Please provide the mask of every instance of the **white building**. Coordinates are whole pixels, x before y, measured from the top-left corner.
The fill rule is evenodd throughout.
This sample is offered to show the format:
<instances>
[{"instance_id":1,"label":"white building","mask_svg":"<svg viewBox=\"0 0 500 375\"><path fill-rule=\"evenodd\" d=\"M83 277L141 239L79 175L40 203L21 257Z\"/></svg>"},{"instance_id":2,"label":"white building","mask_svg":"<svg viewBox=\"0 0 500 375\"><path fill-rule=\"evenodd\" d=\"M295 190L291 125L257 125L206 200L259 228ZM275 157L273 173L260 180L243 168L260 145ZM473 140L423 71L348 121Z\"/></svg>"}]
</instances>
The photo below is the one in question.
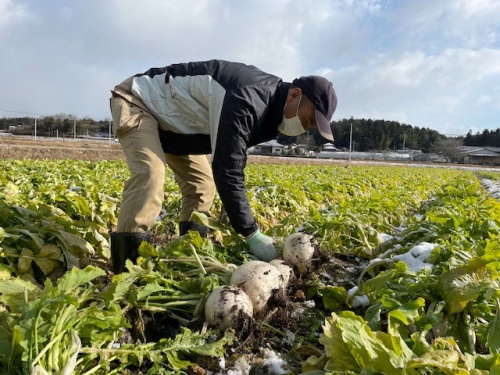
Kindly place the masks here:
<instances>
[{"instance_id":1,"label":"white building","mask_svg":"<svg viewBox=\"0 0 500 375\"><path fill-rule=\"evenodd\" d=\"M261 143L249 149L249 153L253 154L262 155L283 155L285 146L282 145L275 140L271 140L271 141Z\"/></svg>"}]
</instances>

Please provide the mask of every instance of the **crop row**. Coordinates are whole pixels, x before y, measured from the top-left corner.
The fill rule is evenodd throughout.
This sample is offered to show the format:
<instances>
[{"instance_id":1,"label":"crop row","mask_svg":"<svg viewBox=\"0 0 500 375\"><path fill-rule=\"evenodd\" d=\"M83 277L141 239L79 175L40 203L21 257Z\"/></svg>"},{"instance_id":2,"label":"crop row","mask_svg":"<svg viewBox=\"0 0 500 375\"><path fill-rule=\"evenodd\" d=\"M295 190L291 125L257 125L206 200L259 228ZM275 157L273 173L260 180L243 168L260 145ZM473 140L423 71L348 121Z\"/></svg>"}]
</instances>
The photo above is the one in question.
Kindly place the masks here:
<instances>
[{"instance_id":1,"label":"crop row","mask_svg":"<svg viewBox=\"0 0 500 375\"><path fill-rule=\"evenodd\" d=\"M263 231L274 237L280 250L284 238L298 230L313 234L324 254L348 256L364 268L362 274L345 284L317 279L306 281L307 297L318 303L307 316L316 320L307 327L313 334L298 334L287 345L291 373L318 371L405 373L472 373L474 369L493 374L500 344L497 291L500 215L498 200L490 198L472 172L424 168L380 167L273 166L251 164L245 171L250 204ZM0 166L5 172L0 176L0 326L0 373L18 374L47 371L51 373L119 373L147 365L151 373L183 372L199 357L224 357L236 338L231 331L222 332L188 329L202 323L203 303L211 289L228 282L232 267L251 259L243 240L219 217L221 202L216 198L208 224L213 228L212 241L192 234L182 238L168 237L168 241L142 247L139 265L129 265L129 271L110 280L106 272L109 255L108 233L115 226L123 184L129 173L122 162L43 161L3 160ZM180 196L172 174L167 172L164 209L153 230L159 240L164 231L175 232ZM149 337L150 331L131 326L129 322L153 316L176 320L186 327L174 338ZM266 327L272 332L287 336L279 327ZM131 331L135 339L128 342L123 333ZM416 269L408 260L420 261ZM299 348L313 348L305 355Z\"/></svg>"}]
</instances>

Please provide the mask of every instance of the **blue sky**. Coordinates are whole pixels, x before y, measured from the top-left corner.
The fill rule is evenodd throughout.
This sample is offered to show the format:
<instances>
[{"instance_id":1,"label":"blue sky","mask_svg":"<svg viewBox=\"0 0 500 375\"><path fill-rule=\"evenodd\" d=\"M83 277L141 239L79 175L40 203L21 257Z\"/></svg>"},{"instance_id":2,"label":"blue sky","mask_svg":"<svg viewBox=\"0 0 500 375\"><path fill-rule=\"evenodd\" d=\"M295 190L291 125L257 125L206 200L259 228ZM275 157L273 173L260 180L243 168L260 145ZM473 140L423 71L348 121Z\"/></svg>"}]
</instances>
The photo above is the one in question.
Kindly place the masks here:
<instances>
[{"instance_id":1,"label":"blue sky","mask_svg":"<svg viewBox=\"0 0 500 375\"><path fill-rule=\"evenodd\" d=\"M133 74L172 63L218 58L252 64L289 82L300 75L316 74L325 76L333 82L338 98L338 107L333 119L354 118L385 119L436 130L443 134L458 135L500 127L500 0L409 0L405 1L373 0L141 0L0 0L0 117L22 116L26 113L49 115L63 113L98 119L110 119L108 97L113 86Z\"/></svg>"}]
</instances>

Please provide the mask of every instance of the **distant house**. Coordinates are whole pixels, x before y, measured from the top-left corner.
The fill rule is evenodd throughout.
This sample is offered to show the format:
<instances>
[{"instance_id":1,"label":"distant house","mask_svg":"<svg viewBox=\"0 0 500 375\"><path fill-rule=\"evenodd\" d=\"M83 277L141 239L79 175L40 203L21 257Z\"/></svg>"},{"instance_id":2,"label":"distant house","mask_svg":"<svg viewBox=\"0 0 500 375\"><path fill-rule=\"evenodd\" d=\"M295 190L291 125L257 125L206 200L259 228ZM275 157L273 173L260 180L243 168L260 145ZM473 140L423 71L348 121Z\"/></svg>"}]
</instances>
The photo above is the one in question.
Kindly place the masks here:
<instances>
[{"instance_id":1,"label":"distant house","mask_svg":"<svg viewBox=\"0 0 500 375\"><path fill-rule=\"evenodd\" d=\"M463 146L459 148L460 150L460 162L467 164L493 165L500 165L500 147L487 147L467 146Z\"/></svg>"},{"instance_id":2,"label":"distant house","mask_svg":"<svg viewBox=\"0 0 500 375\"><path fill-rule=\"evenodd\" d=\"M322 151L333 152L331 151L335 151L339 150L334 146L334 144L327 142L322 145Z\"/></svg>"},{"instance_id":3,"label":"distant house","mask_svg":"<svg viewBox=\"0 0 500 375\"><path fill-rule=\"evenodd\" d=\"M276 141L275 140L271 140L271 141L261 143L257 145L256 145L249 150L250 153L260 155L282 155L284 152L284 146Z\"/></svg>"}]
</instances>

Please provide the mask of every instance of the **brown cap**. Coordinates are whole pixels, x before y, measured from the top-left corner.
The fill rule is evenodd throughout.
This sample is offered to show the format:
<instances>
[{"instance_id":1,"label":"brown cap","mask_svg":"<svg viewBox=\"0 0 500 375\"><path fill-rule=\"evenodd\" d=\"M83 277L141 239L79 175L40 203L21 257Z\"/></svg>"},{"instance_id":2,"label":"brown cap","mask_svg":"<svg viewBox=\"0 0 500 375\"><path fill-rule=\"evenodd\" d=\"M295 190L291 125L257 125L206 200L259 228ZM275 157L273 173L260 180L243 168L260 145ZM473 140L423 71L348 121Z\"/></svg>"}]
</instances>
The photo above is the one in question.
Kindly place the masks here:
<instances>
[{"instance_id":1,"label":"brown cap","mask_svg":"<svg viewBox=\"0 0 500 375\"><path fill-rule=\"evenodd\" d=\"M336 109L337 103L337 98L332 83L323 77L317 76L304 76L294 80L293 85L300 88L305 96L315 105L316 121L318 130L323 137L331 141L334 140L330 124L331 119Z\"/></svg>"}]
</instances>

